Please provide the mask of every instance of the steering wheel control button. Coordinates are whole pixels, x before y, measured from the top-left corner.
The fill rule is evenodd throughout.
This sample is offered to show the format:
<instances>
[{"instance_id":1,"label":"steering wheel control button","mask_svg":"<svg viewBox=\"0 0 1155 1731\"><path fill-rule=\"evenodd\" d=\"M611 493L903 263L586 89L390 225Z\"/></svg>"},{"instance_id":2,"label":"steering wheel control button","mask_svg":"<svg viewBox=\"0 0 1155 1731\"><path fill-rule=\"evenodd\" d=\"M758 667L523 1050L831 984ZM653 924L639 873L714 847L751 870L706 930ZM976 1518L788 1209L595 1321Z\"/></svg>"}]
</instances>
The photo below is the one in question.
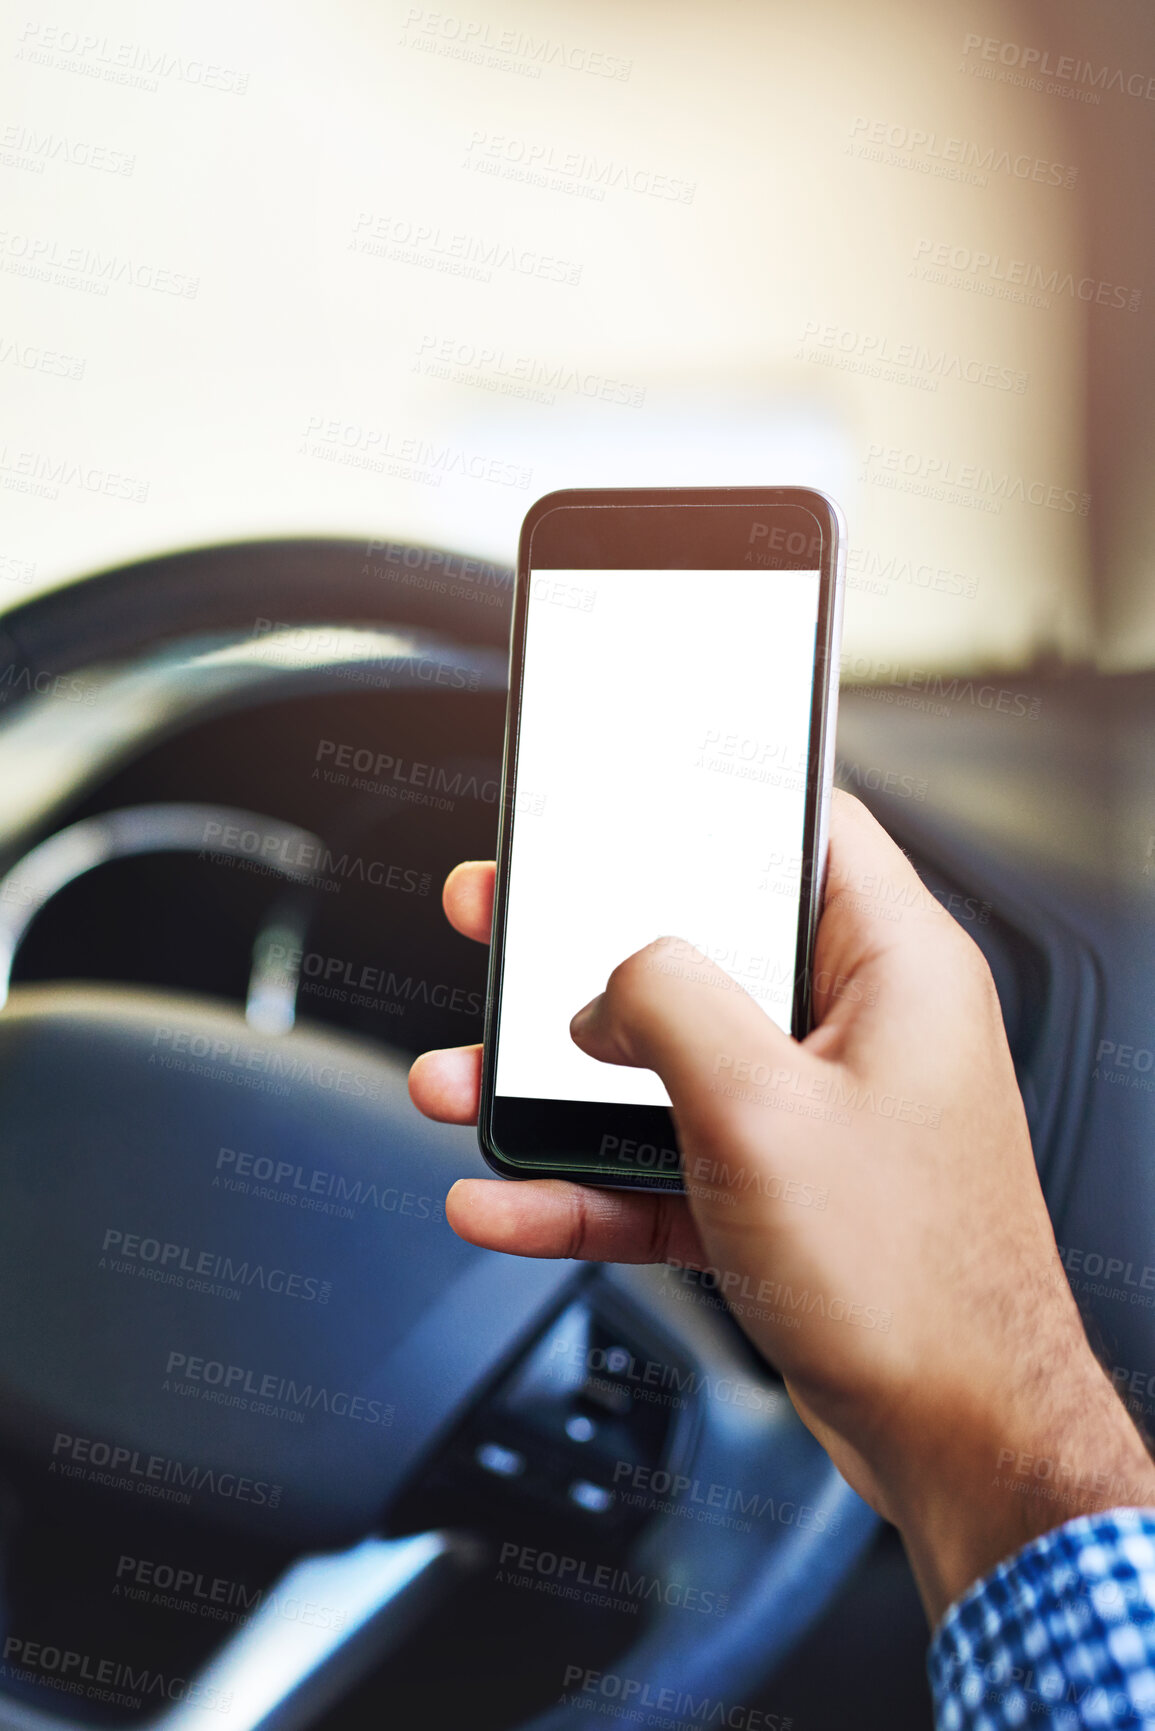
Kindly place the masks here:
<instances>
[{"instance_id":1,"label":"steering wheel control button","mask_svg":"<svg viewBox=\"0 0 1155 1731\"><path fill-rule=\"evenodd\" d=\"M631 1395L628 1390L610 1385L592 1379L583 1390L583 1394L586 1399L602 1407L608 1412L618 1415L628 1413L632 1405Z\"/></svg>"},{"instance_id":2,"label":"steering wheel control button","mask_svg":"<svg viewBox=\"0 0 1155 1731\"><path fill-rule=\"evenodd\" d=\"M593 1513L604 1513L613 1506L615 1500L613 1491L586 1480L578 1480L569 1487L569 1499L581 1508Z\"/></svg>"},{"instance_id":3,"label":"steering wheel control button","mask_svg":"<svg viewBox=\"0 0 1155 1731\"><path fill-rule=\"evenodd\" d=\"M493 1442L487 1442L479 1445L475 1453L475 1459L484 1469L501 1477L510 1479L519 1477L524 1474L527 1462L524 1454Z\"/></svg>"}]
</instances>

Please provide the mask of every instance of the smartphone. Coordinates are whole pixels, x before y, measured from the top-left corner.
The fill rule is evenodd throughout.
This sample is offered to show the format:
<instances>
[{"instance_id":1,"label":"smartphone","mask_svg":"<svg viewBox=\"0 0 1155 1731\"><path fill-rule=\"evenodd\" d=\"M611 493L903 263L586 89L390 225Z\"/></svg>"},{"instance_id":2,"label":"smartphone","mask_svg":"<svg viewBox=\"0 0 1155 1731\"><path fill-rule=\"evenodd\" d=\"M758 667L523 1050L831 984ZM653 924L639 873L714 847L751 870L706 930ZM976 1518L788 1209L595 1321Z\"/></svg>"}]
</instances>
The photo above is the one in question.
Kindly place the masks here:
<instances>
[{"instance_id":1,"label":"smartphone","mask_svg":"<svg viewBox=\"0 0 1155 1731\"><path fill-rule=\"evenodd\" d=\"M784 1029L801 1038L811 1026L811 963L822 893L833 757L844 538L840 511L828 497L808 488L733 488L560 490L537 501L523 523L516 576L496 887L484 1038L479 1143L488 1165L507 1178L554 1176L609 1187L681 1190L680 1154L667 1092L655 1072L599 1063L571 1042L568 1023L626 957L661 935L676 936L711 958Z\"/></svg>"}]
</instances>

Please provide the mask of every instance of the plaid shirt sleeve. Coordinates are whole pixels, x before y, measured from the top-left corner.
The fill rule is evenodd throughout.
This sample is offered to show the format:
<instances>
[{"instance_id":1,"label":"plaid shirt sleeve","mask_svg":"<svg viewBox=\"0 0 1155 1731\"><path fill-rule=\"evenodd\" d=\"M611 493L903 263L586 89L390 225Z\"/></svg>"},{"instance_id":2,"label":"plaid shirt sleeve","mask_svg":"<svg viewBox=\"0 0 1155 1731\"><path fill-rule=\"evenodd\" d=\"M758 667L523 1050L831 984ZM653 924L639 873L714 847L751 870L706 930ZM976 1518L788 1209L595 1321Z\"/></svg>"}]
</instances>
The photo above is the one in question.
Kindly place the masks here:
<instances>
[{"instance_id":1,"label":"plaid shirt sleeve","mask_svg":"<svg viewBox=\"0 0 1155 1731\"><path fill-rule=\"evenodd\" d=\"M1102 1727L1109 1731L1155 1728L1155 1510L1117 1509L1107 1513L1076 1518L1036 1539L996 1568L949 1608L935 1634L927 1660L939 1731L1006 1731L1012 1727L1031 1727L1043 1731L1078 1731Z\"/></svg>"}]
</instances>

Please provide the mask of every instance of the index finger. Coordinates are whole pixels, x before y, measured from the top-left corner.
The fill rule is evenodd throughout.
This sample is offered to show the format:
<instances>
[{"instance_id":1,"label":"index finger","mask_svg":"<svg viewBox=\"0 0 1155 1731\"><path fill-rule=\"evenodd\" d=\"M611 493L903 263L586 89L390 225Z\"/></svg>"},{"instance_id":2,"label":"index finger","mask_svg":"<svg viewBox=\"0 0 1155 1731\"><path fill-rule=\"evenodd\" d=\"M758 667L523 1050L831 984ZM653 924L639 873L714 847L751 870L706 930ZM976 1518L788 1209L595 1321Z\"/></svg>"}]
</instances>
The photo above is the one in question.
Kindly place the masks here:
<instances>
[{"instance_id":1,"label":"index finger","mask_svg":"<svg viewBox=\"0 0 1155 1731\"><path fill-rule=\"evenodd\" d=\"M455 866L446 879L442 894L443 908L451 924L462 934L478 942L489 943L491 932L496 865L494 861L466 861Z\"/></svg>"}]
</instances>

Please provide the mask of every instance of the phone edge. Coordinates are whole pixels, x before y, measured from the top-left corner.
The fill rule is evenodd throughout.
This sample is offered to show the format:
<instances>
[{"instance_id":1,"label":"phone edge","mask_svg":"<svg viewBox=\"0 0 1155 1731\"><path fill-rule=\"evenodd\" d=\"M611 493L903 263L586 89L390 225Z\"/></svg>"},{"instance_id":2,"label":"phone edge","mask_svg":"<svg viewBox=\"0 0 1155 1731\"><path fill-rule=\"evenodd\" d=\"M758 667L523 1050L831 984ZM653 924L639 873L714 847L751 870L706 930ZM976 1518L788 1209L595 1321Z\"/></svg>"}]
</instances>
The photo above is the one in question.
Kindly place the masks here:
<instances>
[{"instance_id":1,"label":"phone edge","mask_svg":"<svg viewBox=\"0 0 1155 1731\"><path fill-rule=\"evenodd\" d=\"M738 495L763 492L804 493L823 502L835 544L831 569L825 661L820 709L822 720L821 767L815 825L814 859L806 915L805 994L804 1031L810 1030L812 1011L810 984L815 943L825 887L839 689L838 668L842 624L846 549L845 515L834 499L821 488L785 484L780 487L628 488L558 488L533 502L520 528L512 600L495 878L483 1030L477 1140L481 1156L496 1175L511 1181L528 1181L551 1176L597 1188L684 1194L681 1178L656 1183L651 1179L596 1180L569 1167L557 1171L527 1170L507 1160L493 1141L491 1119L496 1080L495 1034L504 956L495 938L503 919L507 887L502 871L511 820L510 791L516 786L517 740L512 738L514 661L525 629L525 612L520 605L524 583L529 577L529 551L535 527L548 512L578 502L660 502L671 495ZM796 1000L791 1029L798 1020Z\"/></svg>"}]
</instances>

